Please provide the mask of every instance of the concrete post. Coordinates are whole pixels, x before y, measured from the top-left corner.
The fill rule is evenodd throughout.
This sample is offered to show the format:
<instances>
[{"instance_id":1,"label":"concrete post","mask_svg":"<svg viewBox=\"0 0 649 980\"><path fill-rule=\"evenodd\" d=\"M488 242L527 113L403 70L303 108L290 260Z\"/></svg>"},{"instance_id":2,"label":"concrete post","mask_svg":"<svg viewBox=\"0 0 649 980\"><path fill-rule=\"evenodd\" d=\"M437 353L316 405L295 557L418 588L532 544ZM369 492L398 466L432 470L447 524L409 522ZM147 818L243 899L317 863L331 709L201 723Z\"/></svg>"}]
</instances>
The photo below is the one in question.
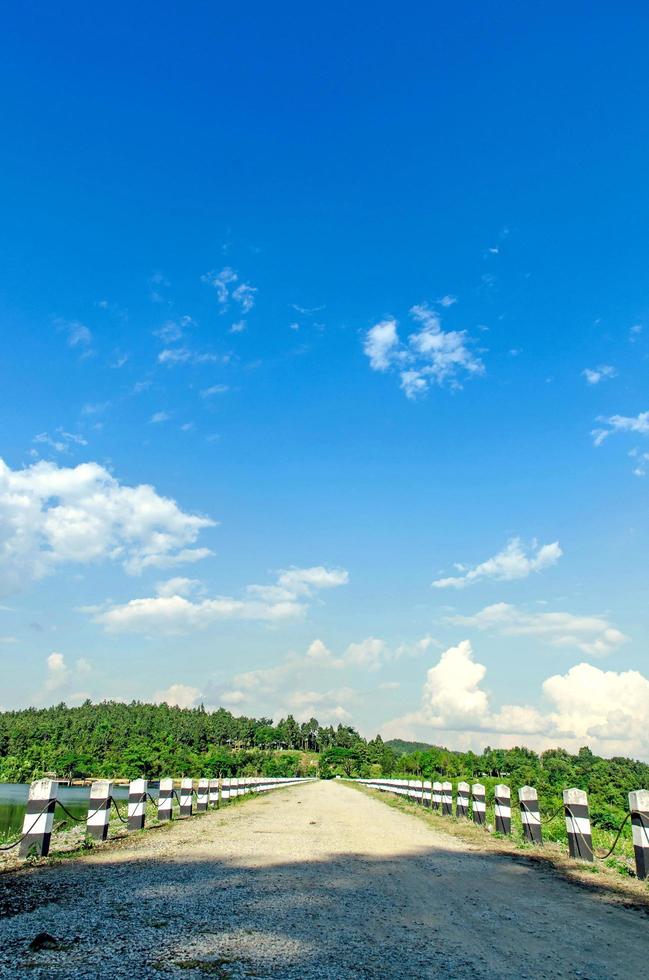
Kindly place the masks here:
<instances>
[{"instance_id":1,"label":"concrete post","mask_svg":"<svg viewBox=\"0 0 649 980\"><path fill-rule=\"evenodd\" d=\"M424 807L430 809L432 804L432 784L429 780L423 782L423 803Z\"/></svg>"},{"instance_id":2,"label":"concrete post","mask_svg":"<svg viewBox=\"0 0 649 980\"><path fill-rule=\"evenodd\" d=\"M23 839L19 846L19 856L23 857L33 854L37 856L46 856L49 852L53 823L54 812L58 790L58 780L42 779L31 783L23 821Z\"/></svg>"},{"instance_id":3,"label":"concrete post","mask_svg":"<svg viewBox=\"0 0 649 980\"><path fill-rule=\"evenodd\" d=\"M511 834L511 792L508 786L501 784L497 784L494 791L495 797L495 831L507 835Z\"/></svg>"},{"instance_id":4,"label":"concrete post","mask_svg":"<svg viewBox=\"0 0 649 980\"><path fill-rule=\"evenodd\" d=\"M518 792L524 840L530 843L543 844L539 804L537 790L529 786L522 786Z\"/></svg>"},{"instance_id":5,"label":"concrete post","mask_svg":"<svg viewBox=\"0 0 649 980\"><path fill-rule=\"evenodd\" d=\"M572 788L563 791L563 801L570 856L576 859L593 862L594 858L587 794L583 791L576 788Z\"/></svg>"},{"instance_id":6,"label":"concrete post","mask_svg":"<svg viewBox=\"0 0 649 980\"><path fill-rule=\"evenodd\" d=\"M207 810L208 806L209 784L209 779L203 778L198 780L197 797L197 806L196 808L198 812L203 812Z\"/></svg>"},{"instance_id":7,"label":"concrete post","mask_svg":"<svg viewBox=\"0 0 649 980\"><path fill-rule=\"evenodd\" d=\"M486 822L486 793L484 784L476 783L471 786L472 810L472 814L474 823L483 827Z\"/></svg>"},{"instance_id":8,"label":"concrete post","mask_svg":"<svg viewBox=\"0 0 649 980\"><path fill-rule=\"evenodd\" d=\"M213 778L209 780L208 802L210 806L214 806L218 807L219 801L219 782L218 778Z\"/></svg>"},{"instance_id":9,"label":"concrete post","mask_svg":"<svg viewBox=\"0 0 649 980\"><path fill-rule=\"evenodd\" d=\"M225 801L229 800L231 793L230 787L231 785L231 778L226 777L221 780L221 800Z\"/></svg>"},{"instance_id":10,"label":"concrete post","mask_svg":"<svg viewBox=\"0 0 649 980\"><path fill-rule=\"evenodd\" d=\"M96 840L103 841L107 839L108 834L113 783L108 780L98 780L91 783L89 803L86 825L86 832L88 836Z\"/></svg>"},{"instance_id":11,"label":"concrete post","mask_svg":"<svg viewBox=\"0 0 649 980\"><path fill-rule=\"evenodd\" d=\"M451 782L447 781L442 784L442 814L444 815L451 816L453 811L452 788Z\"/></svg>"},{"instance_id":12,"label":"concrete post","mask_svg":"<svg viewBox=\"0 0 649 980\"><path fill-rule=\"evenodd\" d=\"M157 817L159 821L167 821L172 819L173 807L173 779L169 778L160 779L159 787L159 791Z\"/></svg>"},{"instance_id":13,"label":"concrete post","mask_svg":"<svg viewBox=\"0 0 649 980\"><path fill-rule=\"evenodd\" d=\"M432 805L434 810L437 811L441 810L442 798L442 783L438 781L433 781Z\"/></svg>"},{"instance_id":14,"label":"concrete post","mask_svg":"<svg viewBox=\"0 0 649 980\"><path fill-rule=\"evenodd\" d=\"M637 877L641 880L649 879L649 791L645 790L629 792L629 808L631 812L633 843Z\"/></svg>"},{"instance_id":15,"label":"concrete post","mask_svg":"<svg viewBox=\"0 0 649 980\"><path fill-rule=\"evenodd\" d=\"M181 780L180 793L180 817L188 817L192 815L193 809L193 780L190 778L184 778Z\"/></svg>"},{"instance_id":16,"label":"concrete post","mask_svg":"<svg viewBox=\"0 0 649 980\"><path fill-rule=\"evenodd\" d=\"M469 796L470 788L467 782L462 781L458 783L456 803L456 816L459 817L468 818L469 812Z\"/></svg>"},{"instance_id":17,"label":"concrete post","mask_svg":"<svg viewBox=\"0 0 649 980\"><path fill-rule=\"evenodd\" d=\"M148 781L144 779L135 779L130 782L129 787L128 809L127 830L134 831L143 829L145 824L145 810Z\"/></svg>"}]
</instances>

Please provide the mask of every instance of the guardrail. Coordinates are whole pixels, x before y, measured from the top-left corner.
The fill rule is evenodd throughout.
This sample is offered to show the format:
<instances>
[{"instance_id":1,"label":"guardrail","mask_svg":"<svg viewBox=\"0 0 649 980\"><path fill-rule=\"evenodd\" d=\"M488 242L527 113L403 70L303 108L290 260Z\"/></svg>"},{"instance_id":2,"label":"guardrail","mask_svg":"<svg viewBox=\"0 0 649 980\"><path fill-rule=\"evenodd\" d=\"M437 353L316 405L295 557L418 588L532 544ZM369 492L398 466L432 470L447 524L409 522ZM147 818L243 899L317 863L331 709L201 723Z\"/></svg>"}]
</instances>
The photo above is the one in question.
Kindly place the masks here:
<instances>
[{"instance_id":1,"label":"guardrail","mask_svg":"<svg viewBox=\"0 0 649 980\"><path fill-rule=\"evenodd\" d=\"M587 792L576 788L564 789L562 808L542 819L536 788L525 786L518 790L518 799L524 840L529 844L543 845L542 827L563 810L570 857L587 862L606 859L612 854L627 822L631 820L636 876L641 880L649 879L649 790L639 790L628 793L629 810L623 822L615 832L617 836L611 848L604 854L598 854L593 847ZM407 798L444 816L453 816L453 788L450 782L382 778L352 780L376 790ZM454 814L458 818L471 820L477 825L486 827L486 790L484 784L458 782ZM512 832L511 790L507 785L497 784L494 788L494 820L496 832L509 836Z\"/></svg>"},{"instance_id":2,"label":"guardrail","mask_svg":"<svg viewBox=\"0 0 649 980\"><path fill-rule=\"evenodd\" d=\"M128 801L125 817L113 795L114 782L110 780L96 780L91 784L87 815L84 819L75 817L58 798L59 784L57 780L43 779L31 783L23 821L22 833L16 841L1 847L0 851L8 851L18 847L19 857L48 856L53 832L55 811L58 805L75 823L85 822L87 836L100 842L108 838L111 807L115 810L118 819L130 832L145 828L147 799L156 807L158 822L172 821L174 814L174 800L178 805L178 815L184 819L241 796L263 793L288 786L313 781L313 777L226 777L221 779L160 779L157 799L149 793L149 782L145 779L134 779L129 784Z\"/></svg>"}]
</instances>

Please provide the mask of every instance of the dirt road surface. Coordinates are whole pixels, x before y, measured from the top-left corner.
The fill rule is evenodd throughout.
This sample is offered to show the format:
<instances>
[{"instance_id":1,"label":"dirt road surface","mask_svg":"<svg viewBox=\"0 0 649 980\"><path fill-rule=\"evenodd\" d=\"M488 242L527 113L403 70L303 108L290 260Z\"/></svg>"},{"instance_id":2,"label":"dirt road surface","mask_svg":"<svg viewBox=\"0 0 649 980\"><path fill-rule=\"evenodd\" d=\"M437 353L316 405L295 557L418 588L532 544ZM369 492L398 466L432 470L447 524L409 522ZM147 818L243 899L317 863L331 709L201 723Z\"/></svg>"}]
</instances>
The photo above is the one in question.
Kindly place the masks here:
<instances>
[{"instance_id":1,"label":"dirt road surface","mask_svg":"<svg viewBox=\"0 0 649 980\"><path fill-rule=\"evenodd\" d=\"M315 782L269 794L162 830L151 830L118 846L108 847L81 859L0 876L0 977L71 978L259 977L292 980L405 977L429 978L584 978L602 980L641 978L649 975L649 917L642 912L621 908L523 860L469 849L467 845L338 782ZM57 939L60 949L30 951L29 942L43 930Z\"/></svg>"}]
</instances>

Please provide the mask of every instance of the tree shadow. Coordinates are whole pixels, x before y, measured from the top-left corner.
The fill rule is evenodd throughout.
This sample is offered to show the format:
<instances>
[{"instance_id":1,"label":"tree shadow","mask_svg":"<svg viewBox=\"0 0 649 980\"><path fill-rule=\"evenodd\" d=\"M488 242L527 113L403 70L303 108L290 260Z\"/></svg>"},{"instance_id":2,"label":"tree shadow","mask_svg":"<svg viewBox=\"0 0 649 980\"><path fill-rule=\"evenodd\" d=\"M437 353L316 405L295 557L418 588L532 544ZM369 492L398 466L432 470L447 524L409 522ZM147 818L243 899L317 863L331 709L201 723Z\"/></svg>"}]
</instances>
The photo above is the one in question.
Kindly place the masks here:
<instances>
[{"instance_id":1,"label":"tree shadow","mask_svg":"<svg viewBox=\"0 0 649 980\"><path fill-rule=\"evenodd\" d=\"M438 843L385 859L364 853L332 855L322 860L273 860L266 847L264 865L238 858L160 859L97 852L88 859L5 874L0 879L0 977L133 977L198 976L286 978L472 977L588 977L592 979L645 976L649 945L649 925L646 916L604 900L521 857L439 847ZM61 948L31 952L28 943L43 930L55 937Z\"/></svg>"}]
</instances>

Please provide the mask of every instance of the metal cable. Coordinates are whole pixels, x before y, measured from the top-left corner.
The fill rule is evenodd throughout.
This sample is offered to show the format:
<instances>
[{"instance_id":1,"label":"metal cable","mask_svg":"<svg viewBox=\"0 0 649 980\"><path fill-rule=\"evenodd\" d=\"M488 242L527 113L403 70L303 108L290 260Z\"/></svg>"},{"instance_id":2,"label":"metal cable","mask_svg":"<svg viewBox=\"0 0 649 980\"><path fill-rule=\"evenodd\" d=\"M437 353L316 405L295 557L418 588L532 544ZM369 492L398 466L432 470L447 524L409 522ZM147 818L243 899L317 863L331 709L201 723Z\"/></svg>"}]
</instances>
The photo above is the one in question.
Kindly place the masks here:
<instances>
[{"instance_id":1,"label":"metal cable","mask_svg":"<svg viewBox=\"0 0 649 980\"><path fill-rule=\"evenodd\" d=\"M10 851L21 843L32 831L36 825L40 816L48 810L50 805L50 801L47 802L41 811L37 813L35 819L30 828L21 835L15 842L10 845L0 846L0 851Z\"/></svg>"},{"instance_id":2,"label":"metal cable","mask_svg":"<svg viewBox=\"0 0 649 980\"><path fill-rule=\"evenodd\" d=\"M110 801L116 812L116 814L121 823L126 825L128 822L128 820L124 818L120 812L119 808L115 799L111 795Z\"/></svg>"}]
</instances>

